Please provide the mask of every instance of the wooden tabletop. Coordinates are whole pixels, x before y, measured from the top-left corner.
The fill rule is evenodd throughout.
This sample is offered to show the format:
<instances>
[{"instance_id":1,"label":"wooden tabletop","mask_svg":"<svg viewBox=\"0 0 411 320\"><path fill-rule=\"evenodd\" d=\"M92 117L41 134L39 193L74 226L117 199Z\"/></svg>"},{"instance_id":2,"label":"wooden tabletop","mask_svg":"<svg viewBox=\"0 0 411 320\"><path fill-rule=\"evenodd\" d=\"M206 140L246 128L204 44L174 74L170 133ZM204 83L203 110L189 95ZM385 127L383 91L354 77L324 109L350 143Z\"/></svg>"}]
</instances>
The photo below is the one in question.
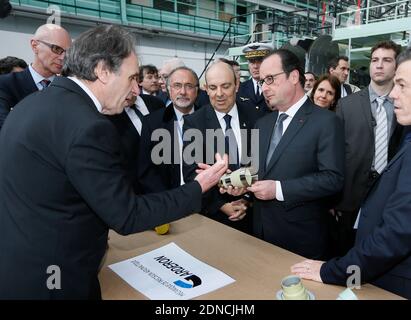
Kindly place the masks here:
<instances>
[{"instance_id":1,"label":"wooden tabletop","mask_svg":"<svg viewBox=\"0 0 411 320\"><path fill-rule=\"evenodd\" d=\"M143 254L172 242L175 243L194 257L220 270L236 280L234 283L204 295L195 299L208 300L275 300L277 292L280 288L281 279L290 274L290 266L304 259L302 257L263 241L228 227L198 214L195 214L172 223L168 235L157 235L155 231L148 231L127 236L121 236L112 231L110 233L109 247L99 276L103 299L149 299L129 285L106 266ZM316 300L335 300L344 287L323 284L303 279L304 286L315 295ZM389 300L402 298L372 285L367 284L354 291L360 300L369 300L380 299Z\"/></svg>"}]
</instances>

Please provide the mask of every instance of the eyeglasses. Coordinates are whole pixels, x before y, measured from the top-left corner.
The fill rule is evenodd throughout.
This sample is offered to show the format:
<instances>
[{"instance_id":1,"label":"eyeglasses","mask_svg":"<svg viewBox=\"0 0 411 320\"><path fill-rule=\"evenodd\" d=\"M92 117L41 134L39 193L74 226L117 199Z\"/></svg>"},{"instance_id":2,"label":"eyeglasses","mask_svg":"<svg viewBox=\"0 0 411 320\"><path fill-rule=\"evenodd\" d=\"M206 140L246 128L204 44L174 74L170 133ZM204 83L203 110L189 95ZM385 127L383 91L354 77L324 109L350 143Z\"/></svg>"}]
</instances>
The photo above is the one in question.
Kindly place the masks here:
<instances>
[{"instance_id":1,"label":"eyeglasses","mask_svg":"<svg viewBox=\"0 0 411 320\"><path fill-rule=\"evenodd\" d=\"M262 87L264 83L268 85L270 85L275 82L277 76L278 76L285 73L284 71L276 74L270 75L269 75L263 79L259 80L258 83L260 87Z\"/></svg>"},{"instance_id":2,"label":"eyeglasses","mask_svg":"<svg viewBox=\"0 0 411 320\"><path fill-rule=\"evenodd\" d=\"M66 52L66 50L59 46L54 44L51 44L47 42L40 40L35 40L49 47L54 54L60 55Z\"/></svg>"},{"instance_id":3,"label":"eyeglasses","mask_svg":"<svg viewBox=\"0 0 411 320\"><path fill-rule=\"evenodd\" d=\"M198 85L192 85L194 84L187 83L183 85L182 83L173 83L173 84L169 86L175 90L180 90L184 87L185 90L190 91L194 90L197 86Z\"/></svg>"}]
</instances>

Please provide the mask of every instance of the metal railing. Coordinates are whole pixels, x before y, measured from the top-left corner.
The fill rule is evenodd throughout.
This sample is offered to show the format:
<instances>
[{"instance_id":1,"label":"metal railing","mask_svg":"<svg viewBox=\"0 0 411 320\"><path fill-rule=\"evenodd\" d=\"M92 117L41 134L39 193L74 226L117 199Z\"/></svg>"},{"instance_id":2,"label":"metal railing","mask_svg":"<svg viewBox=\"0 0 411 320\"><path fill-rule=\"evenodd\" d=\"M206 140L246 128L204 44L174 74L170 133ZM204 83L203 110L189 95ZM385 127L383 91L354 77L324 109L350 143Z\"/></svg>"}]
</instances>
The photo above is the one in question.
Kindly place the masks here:
<instances>
[{"instance_id":1,"label":"metal railing","mask_svg":"<svg viewBox=\"0 0 411 320\"><path fill-rule=\"evenodd\" d=\"M359 9L353 6L345 9L347 11L337 13L336 17L338 22L335 27L336 29L362 25L380 22L384 21L395 20L408 17L410 13L410 1L406 0L401 0L395 2L373 5L368 5L367 7Z\"/></svg>"},{"instance_id":2,"label":"metal railing","mask_svg":"<svg viewBox=\"0 0 411 320\"><path fill-rule=\"evenodd\" d=\"M15 7L16 5L27 8L45 9L51 5L55 5L59 7L62 13L79 16L84 18L88 16L120 24L131 25L139 25L169 30L220 37L224 35L230 26L229 22L203 17L161 10L131 3L127 3L125 7L125 11L126 23L122 19L122 8L120 1L106 0L96 0L92 1L88 0L10 0L11 4ZM245 23L240 23L231 31L236 35L244 33L248 33L248 25Z\"/></svg>"}]
</instances>

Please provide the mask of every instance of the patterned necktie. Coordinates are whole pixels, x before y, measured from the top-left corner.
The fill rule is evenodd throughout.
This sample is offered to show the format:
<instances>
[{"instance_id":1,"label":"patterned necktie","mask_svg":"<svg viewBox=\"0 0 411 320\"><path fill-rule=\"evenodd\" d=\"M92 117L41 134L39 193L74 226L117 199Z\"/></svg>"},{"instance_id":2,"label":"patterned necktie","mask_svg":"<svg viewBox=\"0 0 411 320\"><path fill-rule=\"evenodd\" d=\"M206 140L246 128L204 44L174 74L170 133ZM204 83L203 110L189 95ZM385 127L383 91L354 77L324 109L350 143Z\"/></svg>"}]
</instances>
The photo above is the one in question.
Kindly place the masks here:
<instances>
[{"instance_id":1,"label":"patterned necktie","mask_svg":"<svg viewBox=\"0 0 411 320\"><path fill-rule=\"evenodd\" d=\"M256 90L256 97L259 98L260 97L260 93L259 86L257 83Z\"/></svg>"},{"instance_id":2,"label":"patterned necktie","mask_svg":"<svg viewBox=\"0 0 411 320\"><path fill-rule=\"evenodd\" d=\"M274 127L273 133L271 139L269 148L266 159L266 168L267 168L270 161L275 150L277 146L280 141L283 134L283 121L289 116L285 113L283 113L279 115L279 116Z\"/></svg>"},{"instance_id":3,"label":"patterned necktie","mask_svg":"<svg viewBox=\"0 0 411 320\"><path fill-rule=\"evenodd\" d=\"M43 90L48 87L51 82L51 81L47 79L44 79L39 82L42 87L42 91Z\"/></svg>"},{"instance_id":4,"label":"patterned necktie","mask_svg":"<svg viewBox=\"0 0 411 320\"><path fill-rule=\"evenodd\" d=\"M376 116L375 142L375 154L374 169L380 174L387 165L388 151L388 122L386 110L383 106L384 100L385 102L385 97L379 97L375 100L377 101Z\"/></svg>"},{"instance_id":5,"label":"patterned necktie","mask_svg":"<svg viewBox=\"0 0 411 320\"><path fill-rule=\"evenodd\" d=\"M232 116L228 114L227 113L224 117L225 123L226 121L225 140L225 147L226 153L228 150L229 160L229 169L233 171L239 168L238 146L237 143L234 133L234 132L231 126L231 120Z\"/></svg>"}]
</instances>

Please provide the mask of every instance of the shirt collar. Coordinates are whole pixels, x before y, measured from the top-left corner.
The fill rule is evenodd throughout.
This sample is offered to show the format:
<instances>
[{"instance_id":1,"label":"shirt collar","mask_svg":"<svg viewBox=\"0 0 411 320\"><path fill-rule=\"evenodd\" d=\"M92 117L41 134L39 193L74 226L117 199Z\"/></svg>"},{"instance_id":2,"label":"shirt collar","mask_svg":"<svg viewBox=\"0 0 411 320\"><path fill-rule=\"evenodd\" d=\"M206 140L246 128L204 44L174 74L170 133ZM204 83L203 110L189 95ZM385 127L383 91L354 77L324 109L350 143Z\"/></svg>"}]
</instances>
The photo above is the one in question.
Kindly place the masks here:
<instances>
[{"instance_id":1,"label":"shirt collar","mask_svg":"<svg viewBox=\"0 0 411 320\"><path fill-rule=\"evenodd\" d=\"M185 114L180 111L174 106L173 107L173 108L177 118L177 122L178 121L180 122L186 114ZM192 114L194 111L194 107L192 107L192 108L189 112L188 114Z\"/></svg>"},{"instance_id":2,"label":"shirt collar","mask_svg":"<svg viewBox=\"0 0 411 320\"><path fill-rule=\"evenodd\" d=\"M45 77L40 74L33 68L31 64L29 66L29 70L34 81L36 85L40 83L42 80L46 79L50 80L51 83L55 77L55 75L52 76L47 78L48 77Z\"/></svg>"},{"instance_id":3,"label":"shirt collar","mask_svg":"<svg viewBox=\"0 0 411 320\"><path fill-rule=\"evenodd\" d=\"M75 77L66 77L76 83L79 86L84 90L87 95L91 98L95 105L98 111L101 113L102 109L101 103L100 103L96 97L88 87L79 79Z\"/></svg>"},{"instance_id":4,"label":"shirt collar","mask_svg":"<svg viewBox=\"0 0 411 320\"><path fill-rule=\"evenodd\" d=\"M223 113L218 111L215 109L214 109L216 114L219 121L221 121L226 114L229 114L232 118L233 119L238 119L238 109L236 105L235 103L231 110L227 113Z\"/></svg>"},{"instance_id":5,"label":"shirt collar","mask_svg":"<svg viewBox=\"0 0 411 320\"><path fill-rule=\"evenodd\" d=\"M293 106L290 107L287 111L283 112L280 111L279 114L286 113L290 119L293 118L302 105L306 102L307 98L308 98L306 94L304 94L302 98L296 102Z\"/></svg>"},{"instance_id":6,"label":"shirt collar","mask_svg":"<svg viewBox=\"0 0 411 320\"><path fill-rule=\"evenodd\" d=\"M371 85L371 83L368 88L369 89L369 93L370 101L372 104L379 96L375 91ZM389 94L388 94L386 95L385 96L385 100L389 101L392 105L393 104L393 100L389 97Z\"/></svg>"}]
</instances>

